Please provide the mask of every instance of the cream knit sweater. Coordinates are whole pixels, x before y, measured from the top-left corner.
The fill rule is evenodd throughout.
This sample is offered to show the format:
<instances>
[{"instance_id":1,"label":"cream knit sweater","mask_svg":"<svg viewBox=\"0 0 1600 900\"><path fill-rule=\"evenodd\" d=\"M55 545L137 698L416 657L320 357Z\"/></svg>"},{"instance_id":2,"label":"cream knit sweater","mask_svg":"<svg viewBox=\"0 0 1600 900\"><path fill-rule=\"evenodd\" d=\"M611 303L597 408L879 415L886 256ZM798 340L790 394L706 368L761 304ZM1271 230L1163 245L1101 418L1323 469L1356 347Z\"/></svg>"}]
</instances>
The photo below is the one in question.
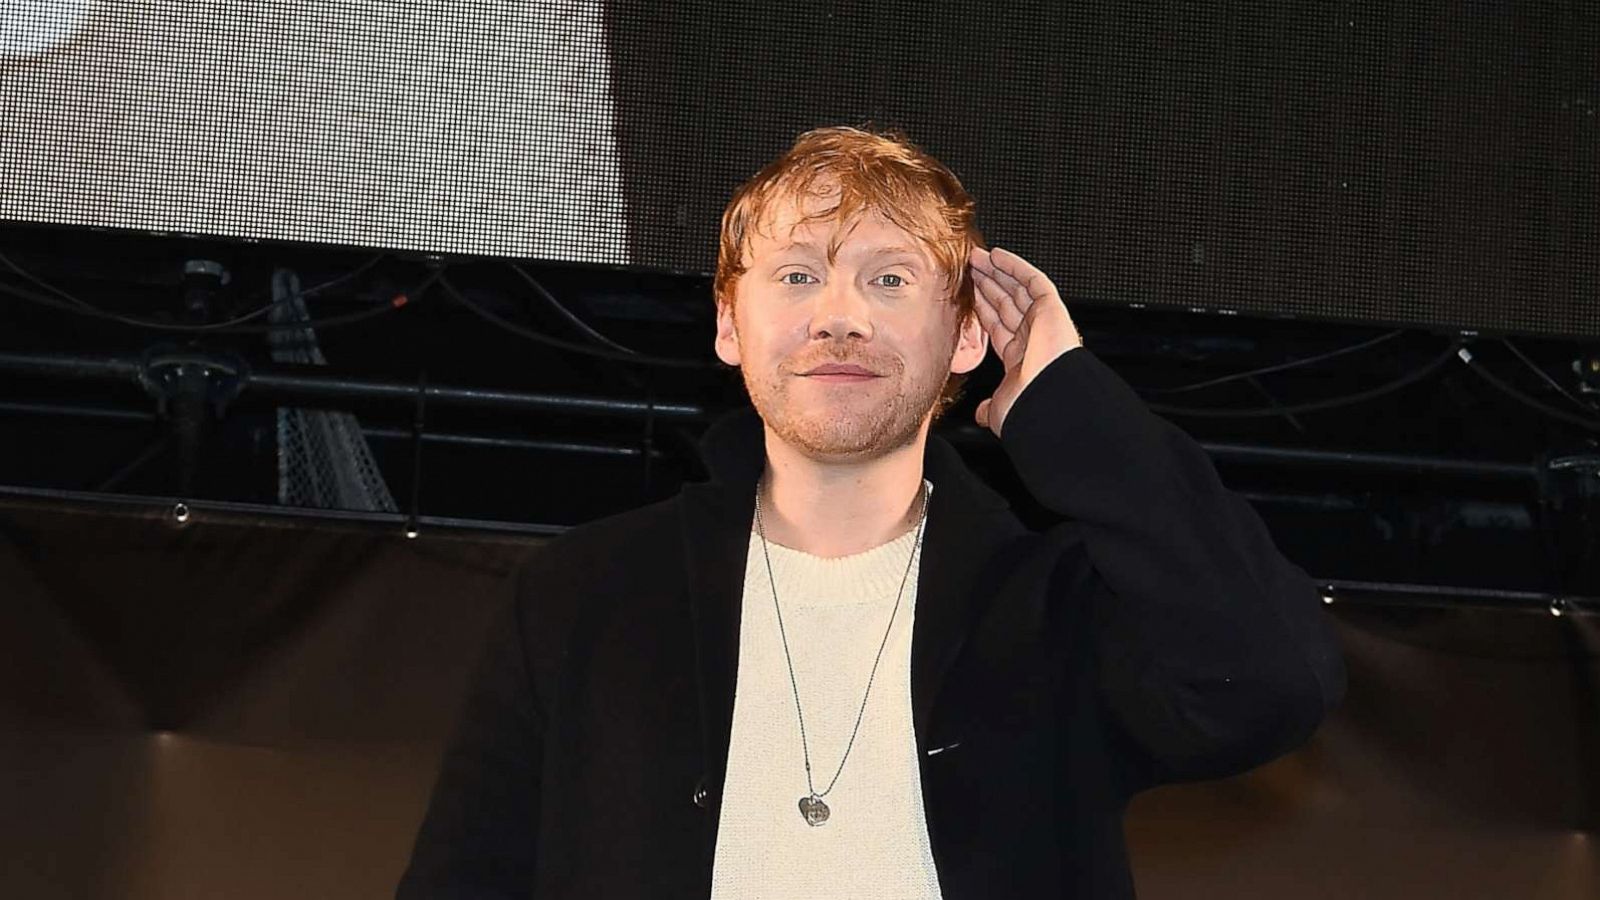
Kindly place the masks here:
<instances>
[{"instance_id":1,"label":"cream knit sweater","mask_svg":"<svg viewBox=\"0 0 1600 900\"><path fill-rule=\"evenodd\" d=\"M745 575L735 702L711 893L713 898L938 898L940 894L927 835L910 707L909 666L918 561L914 559L854 745L833 790L824 798L832 813L823 826L807 825L797 804L808 792L794 700L760 538L752 531ZM823 793L839 767L916 538L915 528L897 539L850 557L822 558L768 542L772 568L803 711L815 789Z\"/></svg>"}]
</instances>

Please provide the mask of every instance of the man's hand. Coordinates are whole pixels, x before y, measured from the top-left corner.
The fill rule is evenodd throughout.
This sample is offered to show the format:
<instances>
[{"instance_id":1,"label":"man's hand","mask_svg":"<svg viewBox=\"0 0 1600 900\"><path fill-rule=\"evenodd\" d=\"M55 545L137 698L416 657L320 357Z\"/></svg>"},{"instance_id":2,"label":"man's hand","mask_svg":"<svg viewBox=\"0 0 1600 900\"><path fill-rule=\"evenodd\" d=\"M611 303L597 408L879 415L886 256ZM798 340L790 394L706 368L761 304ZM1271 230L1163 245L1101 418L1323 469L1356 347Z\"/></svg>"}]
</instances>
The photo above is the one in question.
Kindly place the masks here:
<instances>
[{"instance_id":1,"label":"man's hand","mask_svg":"<svg viewBox=\"0 0 1600 900\"><path fill-rule=\"evenodd\" d=\"M1053 282L1044 273L1019 256L996 246L993 250L974 249L969 260L975 286L975 311L1004 367L1004 377L991 397L982 401L976 409L976 422L999 436L1006 416L1017 397L1030 382L1058 356L1083 343Z\"/></svg>"}]
</instances>

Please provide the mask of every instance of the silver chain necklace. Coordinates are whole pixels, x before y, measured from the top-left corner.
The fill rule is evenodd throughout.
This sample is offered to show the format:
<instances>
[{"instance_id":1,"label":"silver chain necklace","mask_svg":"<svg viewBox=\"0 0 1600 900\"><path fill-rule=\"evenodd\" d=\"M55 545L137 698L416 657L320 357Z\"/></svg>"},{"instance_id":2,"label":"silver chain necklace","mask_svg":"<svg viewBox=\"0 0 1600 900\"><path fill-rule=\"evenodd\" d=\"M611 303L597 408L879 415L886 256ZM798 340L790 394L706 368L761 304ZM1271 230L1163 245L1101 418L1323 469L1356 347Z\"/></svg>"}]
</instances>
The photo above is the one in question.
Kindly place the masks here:
<instances>
[{"instance_id":1,"label":"silver chain necklace","mask_svg":"<svg viewBox=\"0 0 1600 900\"><path fill-rule=\"evenodd\" d=\"M871 670L861 705L842 758L826 789L819 793L815 790L803 715L794 669L781 614L761 512L761 490L758 482L754 508L756 526L761 542L794 698L802 741L802 747L808 794L799 800L799 810L809 826L820 826L828 820L831 811L823 799L835 786L855 741L864 713L875 675L901 602L912 565L920 548L928 510L928 487L925 481L919 491L922 501L916 535L890 618Z\"/></svg>"}]
</instances>

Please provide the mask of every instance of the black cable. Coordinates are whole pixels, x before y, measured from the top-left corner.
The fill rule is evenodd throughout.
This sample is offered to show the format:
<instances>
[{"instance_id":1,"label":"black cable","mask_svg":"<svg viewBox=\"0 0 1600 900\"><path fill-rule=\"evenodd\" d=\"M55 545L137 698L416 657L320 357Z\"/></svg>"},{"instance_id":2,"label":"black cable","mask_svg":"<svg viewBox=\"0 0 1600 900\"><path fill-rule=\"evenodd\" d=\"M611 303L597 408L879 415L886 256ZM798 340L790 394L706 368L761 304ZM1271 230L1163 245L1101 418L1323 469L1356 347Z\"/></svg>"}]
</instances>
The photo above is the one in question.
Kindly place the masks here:
<instances>
[{"instance_id":1,"label":"black cable","mask_svg":"<svg viewBox=\"0 0 1600 900\"><path fill-rule=\"evenodd\" d=\"M0 263L4 263L12 271L37 287L50 293L70 303L88 307L86 303L46 282L24 269L4 254L0 252Z\"/></svg>"},{"instance_id":2,"label":"black cable","mask_svg":"<svg viewBox=\"0 0 1600 900\"><path fill-rule=\"evenodd\" d=\"M1217 418L1269 417L1321 410L1360 403L1398 390L1427 376L1445 364L1461 346L1461 340L1454 340L1443 353L1418 369L1399 378L1374 388L1348 395L1292 405L1269 408L1210 408L1171 406L1151 403L1147 404L1152 410L1165 414Z\"/></svg>"},{"instance_id":3,"label":"black cable","mask_svg":"<svg viewBox=\"0 0 1600 900\"><path fill-rule=\"evenodd\" d=\"M0 252L0 262L23 279L60 299L56 300L0 284L0 290L20 299L61 311L74 312L131 325L156 328L170 327L181 330L204 330L228 323L206 326L161 323L124 315L101 309L47 282L28 271L4 254ZM260 315L264 310L258 310L236 321L247 321Z\"/></svg>"},{"instance_id":4,"label":"black cable","mask_svg":"<svg viewBox=\"0 0 1600 900\"><path fill-rule=\"evenodd\" d=\"M443 278L444 269L440 268L432 271L413 288L396 296L381 304L374 304L371 308L329 317L299 321L289 321L264 325L227 328L225 334L266 334L284 331L294 331L335 327L364 321L395 312L420 300L428 288Z\"/></svg>"},{"instance_id":5,"label":"black cable","mask_svg":"<svg viewBox=\"0 0 1600 900\"><path fill-rule=\"evenodd\" d=\"M1464 363L1481 378L1505 394L1526 405L1550 416L1586 429L1600 431L1600 418L1585 418L1548 405L1520 391L1487 370L1466 347L1462 347L1460 355Z\"/></svg>"},{"instance_id":6,"label":"black cable","mask_svg":"<svg viewBox=\"0 0 1600 900\"><path fill-rule=\"evenodd\" d=\"M412 291L398 295L387 302L365 310L319 319L254 326L240 325L238 323L269 311L270 307L258 310L246 316L225 322L206 325L188 325L140 320L91 307L85 308L64 304L47 297L0 283L0 294L5 294L51 308L153 329L191 332L195 331L232 334L259 334L315 328L334 327L358 322L393 312L412 302L441 275L437 271Z\"/></svg>"},{"instance_id":7,"label":"black cable","mask_svg":"<svg viewBox=\"0 0 1600 900\"><path fill-rule=\"evenodd\" d=\"M1500 342L1549 385L1567 399L1588 413L1600 415L1600 410L1594 406L1586 403L1570 393L1549 375L1545 370L1530 359L1507 338L1501 338Z\"/></svg>"},{"instance_id":8,"label":"black cable","mask_svg":"<svg viewBox=\"0 0 1600 900\"><path fill-rule=\"evenodd\" d=\"M486 321L509 332L544 345L574 353L618 362L659 367L708 370L718 368L717 364L694 359L663 357L618 352L553 337L509 321L470 300L446 279L441 278L438 283L453 299Z\"/></svg>"},{"instance_id":9,"label":"black cable","mask_svg":"<svg viewBox=\"0 0 1600 900\"><path fill-rule=\"evenodd\" d=\"M1265 367L1223 376L1191 384L1161 388L1135 388L1141 394L1169 394L1191 391L1265 374L1301 367L1346 354L1359 351L1404 334L1404 330L1395 330L1360 343L1340 348L1313 356L1295 359Z\"/></svg>"},{"instance_id":10,"label":"black cable","mask_svg":"<svg viewBox=\"0 0 1600 900\"><path fill-rule=\"evenodd\" d=\"M1258 378L1252 377L1247 379L1247 383L1265 397L1269 404L1282 412L1282 405L1278 398L1274 395L1262 384ZM1307 433L1307 429L1293 413L1284 413L1283 418L1297 431L1303 434Z\"/></svg>"},{"instance_id":11,"label":"black cable","mask_svg":"<svg viewBox=\"0 0 1600 900\"><path fill-rule=\"evenodd\" d=\"M637 356L639 352L618 343L596 330L564 305L536 279L512 261L508 266L567 321L594 341L617 351Z\"/></svg>"},{"instance_id":12,"label":"black cable","mask_svg":"<svg viewBox=\"0 0 1600 900\"><path fill-rule=\"evenodd\" d=\"M325 292L341 285L355 278L369 270L385 259L385 254L380 253L374 255L359 265L343 273L328 280L298 292L299 299L306 299ZM272 294L270 287L267 291L259 292L252 296L252 300L264 298ZM280 303L292 302L286 299L269 304L267 308Z\"/></svg>"},{"instance_id":13,"label":"black cable","mask_svg":"<svg viewBox=\"0 0 1600 900\"><path fill-rule=\"evenodd\" d=\"M31 283L61 298L66 302L0 283L0 292L31 303L60 311L75 313L136 327L158 330L197 333L217 332L239 334L265 333L282 328L345 324L375 315L375 310L364 310L357 313L313 322L287 325L258 326L246 328L240 326L269 313L277 306L289 300L273 301L248 313L220 322L200 324L173 323L121 314L95 306L36 277L0 252L0 262ZM362 273L383 258L379 254L351 271L300 293L302 298L324 291ZM392 301L378 310L386 313L394 308Z\"/></svg>"}]
</instances>

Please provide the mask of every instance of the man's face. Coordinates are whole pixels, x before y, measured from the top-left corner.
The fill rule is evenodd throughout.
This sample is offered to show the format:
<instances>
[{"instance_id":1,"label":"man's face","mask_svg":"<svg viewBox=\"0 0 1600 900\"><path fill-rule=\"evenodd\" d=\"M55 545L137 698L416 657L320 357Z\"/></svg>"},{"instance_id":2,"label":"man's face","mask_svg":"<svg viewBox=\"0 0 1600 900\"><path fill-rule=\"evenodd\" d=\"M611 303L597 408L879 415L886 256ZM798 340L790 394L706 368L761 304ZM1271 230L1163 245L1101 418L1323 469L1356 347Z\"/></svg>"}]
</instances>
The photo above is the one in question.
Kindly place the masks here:
<instances>
[{"instance_id":1,"label":"man's face","mask_svg":"<svg viewBox=\"0 0 1600 900\"><path fill-rule=\"evenodd\" d=\"M719 308L716 350L722 361L739 367L754 405L768 427L782 440L811 458L842 461L874 458L917 441L949 374L969 371L981 362L988 343L974 315L958 323L956 306L947 300L951 287L920 240L874 213L846 225L828 220L799 224L802 214L833 205L833 199L812 197L802 207L781 201L763 228L754 229L733 304ZM827 260L827 248L841 230L847 231L832 264Z\"/></svg>"}]
</instances>

